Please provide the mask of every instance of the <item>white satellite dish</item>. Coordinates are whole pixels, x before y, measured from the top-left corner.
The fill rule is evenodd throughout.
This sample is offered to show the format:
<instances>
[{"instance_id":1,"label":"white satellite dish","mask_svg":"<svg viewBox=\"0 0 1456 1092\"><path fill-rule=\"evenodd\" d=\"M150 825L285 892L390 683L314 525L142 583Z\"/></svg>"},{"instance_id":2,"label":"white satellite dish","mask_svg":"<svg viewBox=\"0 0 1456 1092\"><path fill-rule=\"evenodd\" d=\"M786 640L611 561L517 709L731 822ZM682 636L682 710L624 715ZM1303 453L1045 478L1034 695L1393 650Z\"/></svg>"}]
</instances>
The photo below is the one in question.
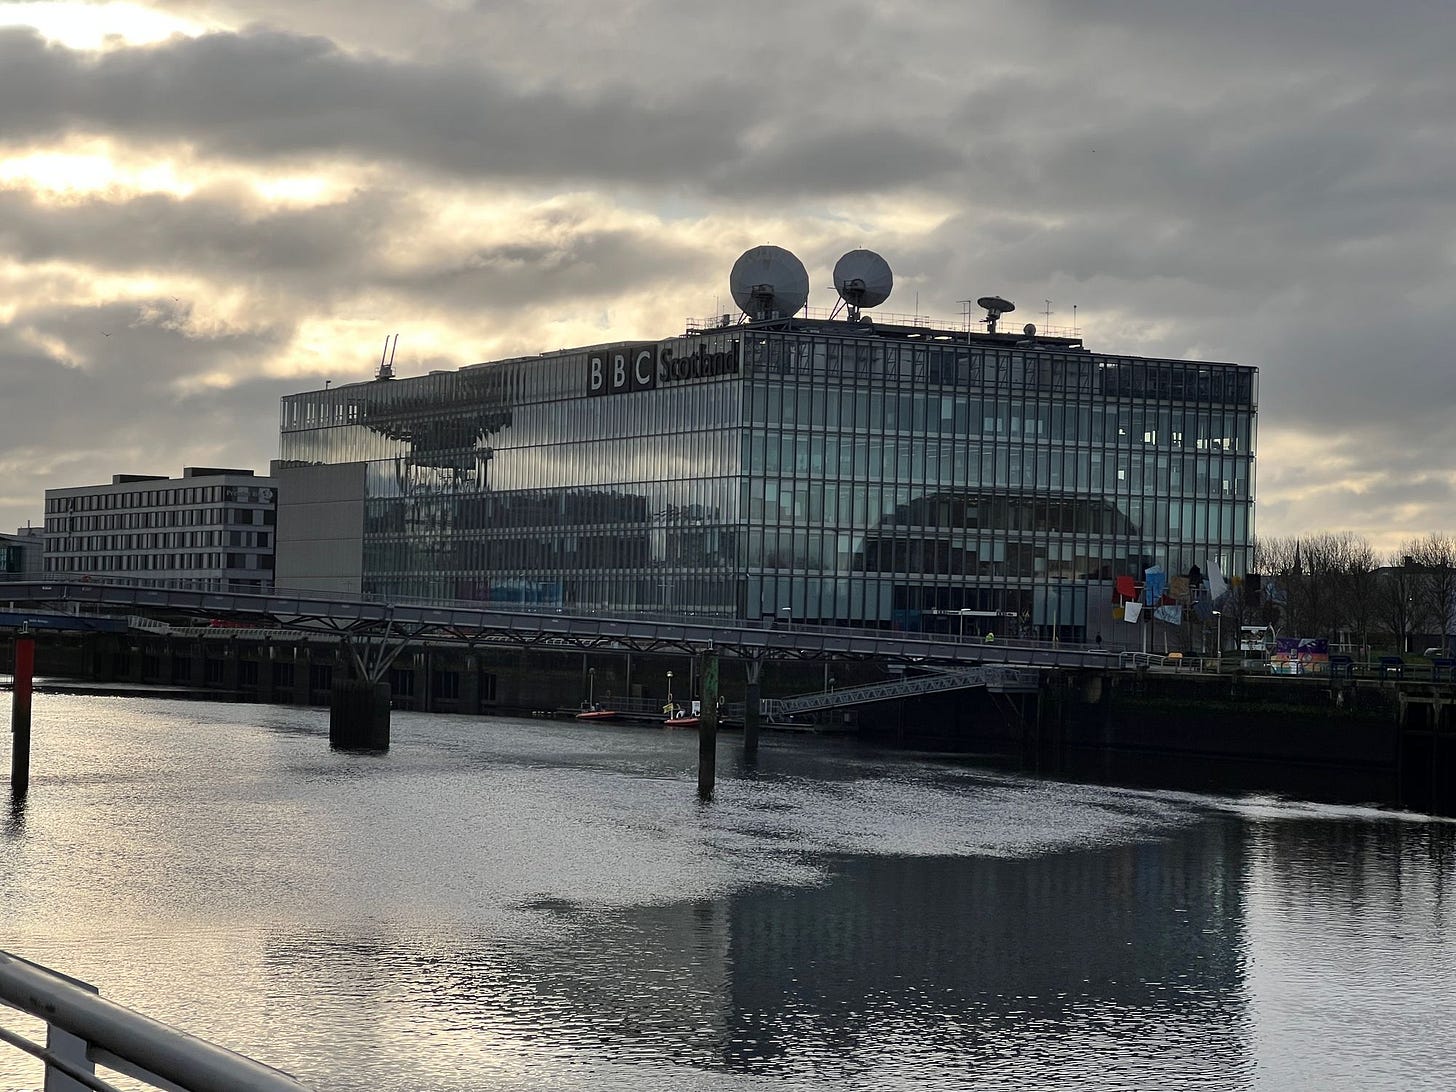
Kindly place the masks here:
<instances>
[{"instance_id":1,"label":"white satellite dish","mask_svg":"<svg viewBox=\"0 0 1456 1092\"><path fill-rule=\"evenodd\" d=\"M847 305L849 321L858 321L860 308L871 308L883 303L890 295L893 285L893 276L890 266L878 253L865 249L857 249L844 254L838 261L834 269L834 286L841 299Z\"/></svg>"},{"instance_id":2,"label":"white satellite dish","mask_svg":"<svg viewBox=\"0 0 1456 1092\"><path fill-rule=\"evenodd\" d=\"M783 318L791 317L806 305L809 291L809 280L804 266L794 254L782 248L766 245L750 249L737 259L730 274L730 292L735 303L750 319Z\"/></svg>"},{"instance_id":3,"label":"white satellite dish","mask_svg":"<svg viewBox=\"0 0 1456 1092\"><path fill-rule=\"evenodd\" d=\"M996 296L980 297L977 301L978 306L986 309L987 313L986 317L983 321L987 324L988 333L995 333L997 323L1001 315L1014 311L1016 306L1012 302Z\"/></svg>"}]
</instances>

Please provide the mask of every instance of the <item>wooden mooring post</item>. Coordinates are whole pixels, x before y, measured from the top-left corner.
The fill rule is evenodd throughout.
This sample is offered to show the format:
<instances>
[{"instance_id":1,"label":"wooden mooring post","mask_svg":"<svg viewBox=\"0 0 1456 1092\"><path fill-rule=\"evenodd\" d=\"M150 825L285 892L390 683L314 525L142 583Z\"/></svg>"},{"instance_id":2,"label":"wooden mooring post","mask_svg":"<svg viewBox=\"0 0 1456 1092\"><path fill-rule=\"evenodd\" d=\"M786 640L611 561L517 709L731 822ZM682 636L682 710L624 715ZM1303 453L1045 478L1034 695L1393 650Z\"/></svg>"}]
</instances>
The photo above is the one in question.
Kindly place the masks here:
<instances>
[{"instance_id":1,"label":"wooden mooring post","mask_svg":"<svg viewBox=\"0 0 1456 1092\"><path fill-rule=\"evenodd\" d=\"M710 651L703 654L700 674L701 684L700 691L698 792L700 800L709 801L714 793L716 774L716 746L719 716L718 704L719 690L719 660L716 653Z\"/></svg>"},{"instance_id":2,"label":"wooden mooring post","mask_svg":"<svg viewBox=\"0 0 1456 1092\"><path fill-rule=\"evenodd\" d=\"M24 796L28 791L30 764L31 724L35 647L35 639L22 629L14 640L14 668L11 723L12 739L11 770L11 789L14 796Z\"/></svg>"}]
</instances>

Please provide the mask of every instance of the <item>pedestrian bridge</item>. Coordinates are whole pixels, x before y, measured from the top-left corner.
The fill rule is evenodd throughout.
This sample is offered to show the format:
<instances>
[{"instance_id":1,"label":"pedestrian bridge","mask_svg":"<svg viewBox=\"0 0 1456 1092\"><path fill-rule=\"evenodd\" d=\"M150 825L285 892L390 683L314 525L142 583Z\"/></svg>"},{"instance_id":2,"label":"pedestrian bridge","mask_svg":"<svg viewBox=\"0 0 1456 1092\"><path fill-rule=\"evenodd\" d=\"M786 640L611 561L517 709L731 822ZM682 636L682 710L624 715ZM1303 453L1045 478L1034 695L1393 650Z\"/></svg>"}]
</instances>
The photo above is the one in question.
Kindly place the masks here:
<instances>
[{"instance_id":1,"label":"pedestrian bridge","mask_svg":"<svg viewBox=\"0 0 1456 1092\"><path fill-rule=\"evenodd\" d=\"M1115 667L1119 659L1099 650L1034 641L961 639L952 634L934 634L696 616L575 614L553 609L494 608L478 604L418 602L280 589L264 591L195 589L143 583L62 578L49 580L9 579L0 582L0 607L18 627L30 612L47 616L50 629L61 614L76 618L76 629L94 628L97 617L132 618L140 625L195 624L222 638L252 629L281 642L323 636L353 644L395 646L413 642L556 649L706 652L737 659L868 660L947 667L1000 666L1032 668Z\"/></svg>"}]
</instances>

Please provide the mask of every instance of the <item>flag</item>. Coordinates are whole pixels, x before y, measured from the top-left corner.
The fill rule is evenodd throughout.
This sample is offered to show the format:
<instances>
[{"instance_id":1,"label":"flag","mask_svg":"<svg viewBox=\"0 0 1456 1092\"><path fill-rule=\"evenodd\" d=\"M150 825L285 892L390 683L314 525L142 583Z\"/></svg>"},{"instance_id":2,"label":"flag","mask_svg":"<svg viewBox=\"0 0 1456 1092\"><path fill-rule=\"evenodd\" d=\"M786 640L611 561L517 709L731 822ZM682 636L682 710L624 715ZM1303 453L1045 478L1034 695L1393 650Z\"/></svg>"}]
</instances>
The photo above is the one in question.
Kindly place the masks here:
<instances>
[{"instance_id":1,"label":"flag","mask_svg":"<svg viewBox=\"0 0 1456 1092\"><path fill-rule=\"evenodd\" d=\"M1216 562L1210 559L1206 561L1208 581L1211 601L1216 603L1228 592L1228 587Z\"/></svg>"},{"instance_id":2,"label":"flag","mask_svg":"<svg viewBox=\"0 0 1456 1092\"><path fill-rule=\"evenodd\" d=\"M1176 605L1161 605L1155 609L1154 616L1157 620L1176 625L1181 625L1183 616L1183 607Z\"/></svg>"},{"instance_id":3,"label":"flag","mask_svg":"<svg viewBox=\"0 0 1456 1092\"><path fill-rule=\"evenodd\" d=\"M1143 605L1142 603L1134 599L1125 604L1124 609L1124 620L1128 622L1137 622L1140 617Z\"/></svg>"},{"instance_id":4,"label":"flag","mask_svg":"<svg viewBox=\"0 0 1456 1092\"><path fill-rule=\"evenodd\" d=\"M1157 603L1162 596L1167 585L1167 576L1161 565L1148 568L1145 572L1144 595L1144 601L1150 605Z\"/></svg>"}]
</instances>

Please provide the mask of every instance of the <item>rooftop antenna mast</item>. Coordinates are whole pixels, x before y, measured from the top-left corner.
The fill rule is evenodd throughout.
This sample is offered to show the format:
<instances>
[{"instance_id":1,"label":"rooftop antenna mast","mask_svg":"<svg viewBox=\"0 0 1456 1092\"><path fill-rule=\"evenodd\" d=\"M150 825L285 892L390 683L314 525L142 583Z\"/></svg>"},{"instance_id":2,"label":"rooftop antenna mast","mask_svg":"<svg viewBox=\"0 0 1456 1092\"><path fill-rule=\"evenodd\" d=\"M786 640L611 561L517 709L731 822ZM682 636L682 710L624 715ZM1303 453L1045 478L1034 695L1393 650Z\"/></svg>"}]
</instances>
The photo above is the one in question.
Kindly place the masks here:
<instances>
[{"instance_id":1,"label":"rooftop antenna mast","mask_svg":"<svg viewBox=\"0 0 1456 1092\"><path fill-rule=\"evenodd\" d=\"M381 355L381 359L375 379L380 380L394 380L393 363L399 335L395 333L392 337L387 335L384 341L384 347Z\"/></svg>"}]
</instances>

